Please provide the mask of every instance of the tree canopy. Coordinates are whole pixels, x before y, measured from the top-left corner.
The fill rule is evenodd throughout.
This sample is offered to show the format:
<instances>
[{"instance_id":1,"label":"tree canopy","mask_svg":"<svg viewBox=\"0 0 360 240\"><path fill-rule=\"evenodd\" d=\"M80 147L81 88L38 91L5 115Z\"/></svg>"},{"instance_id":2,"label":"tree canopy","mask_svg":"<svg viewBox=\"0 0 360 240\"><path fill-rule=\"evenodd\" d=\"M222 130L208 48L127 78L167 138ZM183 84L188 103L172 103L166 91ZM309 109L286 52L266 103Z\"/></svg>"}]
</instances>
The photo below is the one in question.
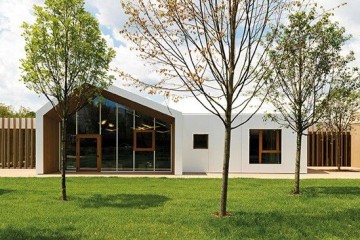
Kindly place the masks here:
<instances>
[{"instance_id":1,"label":"tree canopy","mask_svg":"<svg viewBox=\"0 0 360 240\"><path fill-rule=\"evenodd\" d=\"M4 104L5 103L0 103L0 117L10 118L15 117L25 117L25 118L29 117L34 118L36 113L27 108L22 106L16 111L13 106Z\"/></svg>"},{"instance_id":2,"label":"tree canopy","mask_svg":"<svg viewBox=\"0 0 360 240\"><path fill-rule=\"evenodd\" d=\"M309 127L317 123L324 114L325 107L328 103L328 99L335 81L340 78L347 69L347 64L354 59L352 51L348 56L343 56L342 49L345 43L350 38L345 33L345 29L336 22L331 21L332 11L319 12L316 4L304 5L300 0L291 11L288 17L289 23L281 25L279 29L275 29L277 34L269 36L269 41L274 42L269 50L268 67L268 73L266 76L266 86L271 89L267 94L267 101L273 105L276 113L268 115L270 118L285 127L291 128L297 135L297 151L296 155L294 193L299 193L299 177L300 167L301 137Z\"/></svg>"},{"instance_id":3,"label":"tree canopy","mask_svg":"<svg viewBox=\"0 0 360 240\"><path fill-rule=\"evenodd\" d=\"M66 168L67 118L76 111L90 98L111 84L113 77L108 74L110 61L115 57L115 51L107 47L106 42L102 37L97 20L89 13L84 8L84 0L46 0L44 6L34 6L35 23L31 25L27 23L23 23L24 33L26 58L21 60L21 68L23 72L22 79L28 88L33 90L37 93L42 94L51 102L56 112L61 120L61 153L62 187L62 196L63 200L67 200L66 194L65 173Z\"/></svg>"},{"instance_id":4,"label":"tree canopy","mask_svg":"<svg viewBox=\"0 0 360 240\"><path fill-rule=\"evenodd\" d=\"M152 83L146 82L122 71L120 75L137 86L146 89L152 94L162 92L167 96L171 95L176 97L188 94L195 98L203 107L216 116L222 121L225 129L223 172L223 181L219 216L226 216L227 187L230 153L231 131L247 122L256 112L260 107L263 100L259 102L253 101L263 85L263 81L255 81L263 78L262 64L265 59L267 46L259 47L269 29L271 23L275 25L279 22L285 1L279 0L257 0L251 1L229 0L207 0L203 1L183 0L176 1L160 0L153 1L141 0L134 1L125 0L121 2L129 19L122 32L134 45L136 50L141 58L148 63L153 64L159 76L159 80ZM251 106L258 105L250 110L252 114L236 121L237 117Z\"/></svg>"},{"instance_id":5,"label":"tree canopy","mask_svg":"<svg viewBox=\"0 0 360 240\"><path fill-rule=\"evenodd\" d=\"M24 33L26 58L21 60L21 68L23 72L22 79L28 88L33 90L37 93L44 94L57 110L57 112L65 111L67 114L60 114L61 118L68 114L69 109L65 108L69 96L76 97L87 98L94 93L87 92L90 90L102 89L110 85L113 78L108 75L110 61L114 58L115 54L114 50L107 47L106 42L102 37L97 20L89 13L85 11L83 0L46 0L44 6L34 6L34 14L36 18L36 22L31 25L27 23L23 24ZM85 86L93 86L89 89Z\"/></svg>"}]
</instances>

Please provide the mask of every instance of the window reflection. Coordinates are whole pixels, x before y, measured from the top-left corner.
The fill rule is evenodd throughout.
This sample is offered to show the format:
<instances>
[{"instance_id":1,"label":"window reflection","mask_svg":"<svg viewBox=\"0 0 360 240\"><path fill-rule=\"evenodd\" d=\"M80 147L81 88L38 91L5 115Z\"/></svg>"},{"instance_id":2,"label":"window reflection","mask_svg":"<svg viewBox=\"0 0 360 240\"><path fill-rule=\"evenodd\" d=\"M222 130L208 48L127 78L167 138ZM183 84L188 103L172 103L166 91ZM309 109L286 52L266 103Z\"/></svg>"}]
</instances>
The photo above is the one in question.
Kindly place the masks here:
<instances>
[{"instance_id":1,"label":"window reflection","mask_svg":"<svg viewBox=\"0 0 360 240\"><path fill-rule=\"evenodd\" d=\"M77 127L78 125L78 134L99 134L99 109L98 104L100 99L96 98L95 99L91 101L91 102L84 105L78 112L78 116L77 123L78 121Z\"/></svg>"},{"instance_id":2,"label":"window reflection","mask_svg":"<svg viewBox=\"0 0 360 240\"><path fill-rule=\"evenodd\" d=\"M117 110L117 105L115 102L105 99L101 105L101 118L100 125L101 123L102 146L102 170L109 171L116 171L116 129L117 131L116 124L117 118L116 114Z\"/></svg>"},{"instance_id":3,"label":"window reflection","mask_svg":"<svg viewBox=\"0 0 360 240\"><path fill-rule=\"evenodd\" d=\"M76 168L76 114L74 114L68 118L67 127L67 141L66 152L67 160L66 169L69 170L75 170Z\"/></svg>"},{"instance_id":4,"label":"window reflection","mask_svg":"<svg viewBox=\"0 0 360 240\"><path fill-rule=\"evenodd\" d=\"M118 107L118 171L133 171L133 149L132 147L133 143L133 125L134 119L133 110L128 108L125 106L119 104Z\"/></svg>"},{"instance_id":5,"label":"window reflection","mask_svg":"<svg viewBox=\"0 0 360 240\"><path fill-rule=\"evenodd\" d=\"M172 166L171 159L171 124L162 121L151 116L143 114L128 107L110 100L97 97L92 101L86 104L75 114L69 118L68 131L68 138L69 142L67 150L68 160L68 169L76 170L76 134L101 134L102 147L101 149L102 161L101 166L103 171L171 171Z\"/></svg>"},{"instance_id":6,"label":"window reflection","mask_svg":"<svg viewBox=\"0 0 360 240\"><path fill-rule=\"evenodd\" d=\"M155 165L155 170L158 171L171 171L171 125L167 123L161 121L157 119L156 122L155 126L156 130L156 144Z\"/></svg>"},{"instance_id":7,"label":"window reflection","mask_svg":"<svg viewBox=\"0 0 360 240\"><path fill-rule=\"evenodd\" d=\"M281 164L281 130L277 129L261 130L255 129L251 129L249 132L250 137L249 142L249 164Z\"/></svg>"}]
</instances>

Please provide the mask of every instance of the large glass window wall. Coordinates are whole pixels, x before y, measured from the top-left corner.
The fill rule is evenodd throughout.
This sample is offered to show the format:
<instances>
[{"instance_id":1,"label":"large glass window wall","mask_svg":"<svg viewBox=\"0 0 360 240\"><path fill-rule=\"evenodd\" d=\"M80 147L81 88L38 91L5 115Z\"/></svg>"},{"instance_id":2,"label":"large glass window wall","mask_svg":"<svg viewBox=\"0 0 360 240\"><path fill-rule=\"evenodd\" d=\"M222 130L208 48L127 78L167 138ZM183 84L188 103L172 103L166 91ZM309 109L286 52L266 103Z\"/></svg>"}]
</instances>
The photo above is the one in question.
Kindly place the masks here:
<instances>
[{"instance_id":1,"label":"large glass window wall","mask_svg":"<svg viewBox=\"0 0 360 240\"><path fill-rule=\"evenodd\" d=\"M67 170L76 170L76 134L100 134L102 141L102 156L101 171L108 171L145 172L151 171L168 172L172 171L171 140L172 125L134 110L130 108L107 99L96 98L91 102L86 104L75 114L69 118L68 129L68 137L69 143L67 148L68 156Z\"/></svg>"}]
</instances>

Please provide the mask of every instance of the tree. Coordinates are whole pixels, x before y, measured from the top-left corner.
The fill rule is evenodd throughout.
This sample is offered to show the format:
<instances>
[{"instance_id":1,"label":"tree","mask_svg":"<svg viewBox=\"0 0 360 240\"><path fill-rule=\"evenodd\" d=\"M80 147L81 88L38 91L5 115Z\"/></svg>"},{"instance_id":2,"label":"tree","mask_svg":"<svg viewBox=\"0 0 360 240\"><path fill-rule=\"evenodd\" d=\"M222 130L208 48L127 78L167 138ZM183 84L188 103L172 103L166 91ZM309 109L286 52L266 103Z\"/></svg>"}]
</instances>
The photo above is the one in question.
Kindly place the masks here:
<instances>
[{"instance_id":1,"label":"tree","mask_svg":"<svg viewBox=\"0 0 360 240\"><path fill-rule=\"evenodd\" d=\"M35 112L34 112L29 109L25 107L21 106L18 111L15 111L13 107L14 106L3 104L5 103L0 103L0 117L5 117L9 118L18 117L35 117Z\"/></svg>"},{"instance_id":2,"label":"tree","mask_svg":"<svg viewBox=\"0 0 360 240\"><path fill-rule=\"evenodd\" d=\"M46 0L44 6L34 6L34 13L36 17L36 22L31 25L27 23L23 23L24 33L26 58L21 60L21 68L23 72L22 80L28 88L39 94L43 94L52 104L61 122L61 141L62 199L67 201L65 172L66 168L66 147L67 143L66 136L67 120L69 116L81 107L82 104L95 94L99 92L111 84L112 76L107 75L110 61L115 57L115 51L107 47L105 41L101 36L98 23L92 15L84 10L84 0Z\"/></svg>"},{"instance_id":3,"label":"tree","mask_svg":"<svg viewBox=\"0 0 360 240\"><path fill-rule=\"evenodd\" d=\"M14 115L14 111L12 106L1 103L0 104L0 116L3 117L12 117Z\"/></svg>"},{"instance_id":4,"label":"tree","mask_svg":"<svg viewBox=\"0 0 360 240\"><path fill-rule=\"evenodd\" d=\"M342 134L350 131L353 123L360 121L360 103L359 76L356 69L353 71L347 71L343 74L340 77L336 82L328 98L327 103L324 110L324 114L320 120L318 124L318 128L332 133L332 138L336 137L336 164L339 172L341 170L342 156L341 152L342 138Z\"/></svg>"},{"instance_id":5,"label":"tree","mask_svg":"<svg viewBox=\"0 0 360 240\"><path fill-rule=\"evenodd\" d=\"M207 0L203 1L183 0L176 1L170 0L147 1L143 0L134 1L124 0L121 4L129 18L122 32L133 43L141 58L147 62L154 65L159 76L159 81L151 83L145 82L124 72L120 72L121 76L132 81L135 85L148 90L150 94L161 93L178 97L188 94L193 97L205 108L220 119L224 125L225 136L221 196L219 216L226 216L228 176L230 153L231 131L247 122L256 112L260 107L263 100L258 103L253 102L254 98L262 87L264 82L255 80L262 78L261 64L264 60L266 46L260 48L260 43L268 30L271 23L277 24L284 6L284 0L254 0L250 1L230 0ZM252 114L247 118L236 123L236 118L253 104L259 105L252 109Z\"/></svg>"},{"instance_id":6,"label":"tree","mask_svg":"<svg viewBox=\"0 0 360 240\"><path fill-rule=\"evenodd\" d=\"M31 109L22 106L21 105L19 109L16 113L15 111L15 116L18 117L22 117L35 118L36 116L35 112L30 110Z\"/></svg>"},{"instance_id":7,"label":"tree","mask_svg":"<svg viewBox=\"0 0 360 240\"><path fill-rule=\"evenodd\" d=\"M267 100L272 104L275 109L274 114L268 114L269 118L284 126L292 129L296 134L296 148L295 177L293 192L295 194L300 194L300 176L301 140L304 133L309 127L317 123L324 113L324 109L334 81L345 71L347 63L353 59L352 54L346 57L341 56L341 48L349 37L344 35L345 30L336 23L330 20L331 12L327 11L319 14L316 9L316 5L311 4L304 7L303 3L300 0L291 10L288 17L289 23L280 25L279 29L273 31L279 32L274 38L270 35L270 41L274 44L269 48L268 69L268 73L266 76L266 86L271 88L268 94Z\"/></svg>"}]
</instances>

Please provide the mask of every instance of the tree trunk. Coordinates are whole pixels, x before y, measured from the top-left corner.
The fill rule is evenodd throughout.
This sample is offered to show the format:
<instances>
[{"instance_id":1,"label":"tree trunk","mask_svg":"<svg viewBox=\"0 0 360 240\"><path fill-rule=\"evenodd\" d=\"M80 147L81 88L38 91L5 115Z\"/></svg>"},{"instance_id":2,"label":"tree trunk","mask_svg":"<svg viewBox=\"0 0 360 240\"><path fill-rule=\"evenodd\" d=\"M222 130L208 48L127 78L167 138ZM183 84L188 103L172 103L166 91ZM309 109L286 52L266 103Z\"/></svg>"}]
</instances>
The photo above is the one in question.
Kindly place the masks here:
<instances>
[{"instance_id":1,"label":"tree trunk","mask_svg":"<svg viewBox=\"0 0 360 240\"><path fill-rule=\"evenodd\" d=\"M299 194L300 192L300 168L301 150L301 144L302 132L297 132L296 150L296 154L295 171L295 176L294 187L292 193L295 194Z\"/></svg>"},{"instance_id":2,"label":"tree trunk","mask_svg":"<svg viewBox=\"0 0 360 240\"><path fill-rule=\"evenodd\" d=\"M67 201L66 186L66 144L66 137L67 119L65 118L64 117L61 121L61 163L61 176L62 194L62 200Z\"/></svg>"},{"instance_id":3,"label":"tree trunk","mask_svg":"<svg viewBox=\"0 0 360 240\"><path fill-rule=\"evenodd\" d=\"M224 159L223 166L222 181L221 196L220 209L219 216L222 217L226 216L227 212L226 213L227 205L227 201L228 181L229 163L230 157L230 153L231 133L231 125L230 123L225 126L225 133L224 154Z\"/></svg>"}]
</instances>

